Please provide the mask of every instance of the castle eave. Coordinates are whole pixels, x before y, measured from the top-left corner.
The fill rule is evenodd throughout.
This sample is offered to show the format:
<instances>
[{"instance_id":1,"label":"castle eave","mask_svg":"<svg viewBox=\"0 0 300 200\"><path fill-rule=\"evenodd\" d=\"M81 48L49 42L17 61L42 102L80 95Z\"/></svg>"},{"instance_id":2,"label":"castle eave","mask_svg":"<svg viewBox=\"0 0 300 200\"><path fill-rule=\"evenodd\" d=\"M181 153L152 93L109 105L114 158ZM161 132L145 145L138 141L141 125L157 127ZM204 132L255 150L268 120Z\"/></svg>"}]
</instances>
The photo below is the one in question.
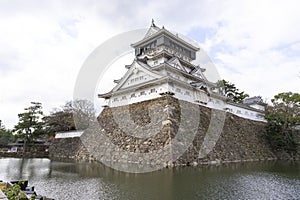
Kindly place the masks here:
<instances>
[{"instance_id":1,"label":"castle eave","mask_svg":"<svg viewBox=\"0 0 300 200\"><path fill-rule=\"evenodd\" d=\"M107 92L109 93L99 94L98 93L98 98L101 98L108 99L112 96L112 92Z\"/></svg>"},{"instance_id":2,"label":"castle eave","mask_svg":"<svg viewBox=\"0 0 300 200\"><path fill-rule=\"evenodd\" d=\"M265 113L265 112L259 109L254 108L249 106L246 104L238 103L230 101L228 101L227 104L232 105L234 106L243 108L254 111L261 113Z\"/></svg>"},{"instance_id":3,"label":"castle eave","mask_svg":"<svg viewBox=\"0 0 300 200\"><path fill-rule=\"evenodd\" d=\"M200 50L200 48L193 45L189 43L177 36L165 29L160 29L160 30L150 36L130 45L134 48L136 48L141 45L154 39L158 36L160 35L164 35L169 37L178 42L185 45L185 46L194 51L196 51Z\"/></svg>"},{"instance_id":4,"label":"castle eave","mask_svg":"<svg viewBox=\"0 0 300 200\"><path fill-rule=\"evenodd\" d=\"M108 99L115 95L121 94L123 93L127 93L133 91L134 91L148 87L154 86L160 84L165 81L169 77L161 77L163 78L153 80L146 82L142 83L129 87L125 88L115 91L111 91L107 93L103 94L99 94L98 96L99 98L103 98Z\"/></svg>"},{"instance_id":5,"label":"castle eave","mask_svg":"<svg viewBox=\"0 0 300 200\"><path fill-rule=\"evenodd\" d=\"M196 80L194 81L207 82L209 81L200 78L188 73L176 68L175 68L169 64L167 63L163 63L161 64L154 67L153 66L153 70L159 71L161 69L166 69L166 68L171 70L172 71L181 73L183 77L184 76L186 78L190 78Z\"/></svg>"}]
</instances>

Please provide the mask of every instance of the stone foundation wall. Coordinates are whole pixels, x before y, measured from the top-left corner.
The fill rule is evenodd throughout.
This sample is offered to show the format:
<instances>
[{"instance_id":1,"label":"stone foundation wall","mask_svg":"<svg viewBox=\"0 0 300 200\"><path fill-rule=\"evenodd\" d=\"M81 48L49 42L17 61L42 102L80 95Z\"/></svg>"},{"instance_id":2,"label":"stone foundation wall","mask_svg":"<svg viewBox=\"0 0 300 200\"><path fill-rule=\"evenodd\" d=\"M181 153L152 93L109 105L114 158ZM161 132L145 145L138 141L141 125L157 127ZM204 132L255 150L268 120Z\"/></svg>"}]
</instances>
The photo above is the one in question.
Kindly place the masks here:
<instances>
[{"instance_id":1,"label":"stone foundation wall","mask_svg":"<svg viewBox=\"0 0 300 200\"><path fill-rule=\"evenodd\" d=\"M73 138L63 138L55 139L53 143L50 145L49 150L49 157L52 158L64 158L80 160L90 160L90 154L82 143L81 139L79 137L75 137Z\"/></svg>"},{"instance_id":2,"label":"stone foundation wall","mask_svg":"<svg viewBox=\"0 0 300 200\"><path fill-rule=\"evenodd\" d=\"M227 112L223 129L218 138L215 145L212 149L206 156L199 158L199 152L203 149L204 139L207 134L208 125L209 123L207 119L210 119L211 115L211 110L203 107L199 107L200 111L202 115L206 120L202 120L196 136L192 146L176 161L176 164L194 164L192 165L201 164L235 162L247 161L270 160L274 160L278 158L271 150L266 142L263 137L264 123L250 120L239 117ZM213 136L211 140L214 140Z\"/></svg>"},{"instance_id":3,"label":"stone foundation wall","mask_svg":"<svg viewBox=\"0 0 300 200\"><path fill-rule=\"evenodd\" d=\"M146 163L152 165L187 165L210 164L233 162L266 160L285 159L291 159L290 155L286 153L273 153L263 137L264 123L241 118L232 114L221 111L214 110L187 102L168 96L159 98L129 105L112 108L105 108L98 118L98 122L85 131L80 138L73 138L57 139L50 148L50 157L61 157L80 159L93 159L103 162L107 164L111 162L124 163ZM300 153L293 155L298 159Z\"/></svg>"}]
</instances>

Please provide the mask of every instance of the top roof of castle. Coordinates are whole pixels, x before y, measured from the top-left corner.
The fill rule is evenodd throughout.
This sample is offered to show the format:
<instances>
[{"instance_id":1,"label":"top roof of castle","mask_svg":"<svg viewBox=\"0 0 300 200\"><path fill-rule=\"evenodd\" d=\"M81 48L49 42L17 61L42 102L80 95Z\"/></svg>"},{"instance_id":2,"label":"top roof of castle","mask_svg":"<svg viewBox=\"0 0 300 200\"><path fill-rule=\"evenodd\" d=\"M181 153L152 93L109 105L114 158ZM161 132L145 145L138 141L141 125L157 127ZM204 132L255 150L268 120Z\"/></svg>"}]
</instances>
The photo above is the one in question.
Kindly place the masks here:
<instances>
[{"instance_id":1,"label":"top roof of castle","mask_svg":"<svg viewBox=\"0 0 300 200\"><path fill-rule=\"evenodd\" d=\"M152 40L153 39L158 37L162 35L168 36L170 38L194 51L196 51L200 50L200 48L183 39L176 34L176 35L172 33L163 27L161 28L155 25L154 20L152 20L152 22L143 39L131 45L134 48L136 48Z\"/></svg>"}]
</instances>

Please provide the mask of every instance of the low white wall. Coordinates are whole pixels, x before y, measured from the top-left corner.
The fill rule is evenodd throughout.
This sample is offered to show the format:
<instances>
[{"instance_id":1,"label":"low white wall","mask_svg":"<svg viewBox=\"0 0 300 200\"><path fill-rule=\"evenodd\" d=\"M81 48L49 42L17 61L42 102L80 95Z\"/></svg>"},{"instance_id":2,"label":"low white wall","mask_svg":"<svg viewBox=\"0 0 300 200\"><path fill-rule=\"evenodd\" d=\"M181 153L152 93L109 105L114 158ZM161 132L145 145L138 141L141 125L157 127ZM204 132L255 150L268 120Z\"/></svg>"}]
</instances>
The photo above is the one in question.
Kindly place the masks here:
<instances>
[{"instance_id":1,"label":"low white wall","mask_svg":"<svg viewBox=\"0 0 300 200\"><path fill-rule=\"evenodd\" d=\"M249 119L257 121L266 121L262 113L261 112L253 111L254 110L244 108L229 104L227 104L225 108L227 112L229 112L238 116Z\"/></svg>"},{"instance_id":2,"label":"low white wall","mask_svg":"<svg viewBox=\"0 0 300 200\"><path fill-rule=\"evenodd\" d=\"M186 101L208 107L214 109L227 111L240 117L257 121L266 121L264 117L263 113L249 109L237 106L237 105L228 104L222 100L213 97L209 97L202 91L198 91L199 94L196 95L194 89L193 91L183 87L176 85L166 83L159 86L148 88L141 90L137 90L133 92L126 94L113 96L108 102L108 106L113 107L121 106L139 102L161 97L160 93L171 92L175 94L174 97L178 99ZM201 99L201 101L198 100Z\"/></svg>"},{"instance_id":3,"label":"low white wall","mask_svg":"<svg viewBox=\"0 0 300 200\"><path fill-rule=\"evenodd\" d=\"M74 131L70 132L66 132L56 133L55 137L56 139L61 138L67 138L80 137L83 133L83 131Z\"/></svg>"}]
</instances>

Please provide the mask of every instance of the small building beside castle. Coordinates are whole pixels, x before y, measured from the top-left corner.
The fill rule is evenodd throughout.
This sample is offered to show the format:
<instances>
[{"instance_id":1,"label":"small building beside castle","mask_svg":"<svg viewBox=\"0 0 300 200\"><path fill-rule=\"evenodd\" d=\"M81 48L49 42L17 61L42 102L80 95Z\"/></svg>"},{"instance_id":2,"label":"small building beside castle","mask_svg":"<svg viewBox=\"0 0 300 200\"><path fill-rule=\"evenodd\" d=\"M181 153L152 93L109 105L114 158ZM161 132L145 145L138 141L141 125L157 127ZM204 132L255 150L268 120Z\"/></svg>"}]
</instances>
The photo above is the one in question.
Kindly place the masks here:
<instances>
[{"instance_id":1,"label":"small building beside castle","mask_svg":"<svg viewBox=\"0 0 300 200\"><path fill-rule=\"evenodd\" d=\"M169 94L178 99L211 108L226 111L241 117L258 121L264 121L265 104L261 97L253 97L245 100L244 103L235 103L222 94L222 89L215 83L211 82L206 78L205 73L206 69L192 63L196 58L196 52L202 49L188 42L176 34L172 33L163 27L159 28L153 22L143 38L139 41L131 45L135 51L135 58L131 64L125 66L128 70L122 78L114 81L116 85L111 91L105 94L100 94L99 97L106 99L107 107L116 107L144 101L161 97L163 95Z\"/></svg>"}]
</instances>

